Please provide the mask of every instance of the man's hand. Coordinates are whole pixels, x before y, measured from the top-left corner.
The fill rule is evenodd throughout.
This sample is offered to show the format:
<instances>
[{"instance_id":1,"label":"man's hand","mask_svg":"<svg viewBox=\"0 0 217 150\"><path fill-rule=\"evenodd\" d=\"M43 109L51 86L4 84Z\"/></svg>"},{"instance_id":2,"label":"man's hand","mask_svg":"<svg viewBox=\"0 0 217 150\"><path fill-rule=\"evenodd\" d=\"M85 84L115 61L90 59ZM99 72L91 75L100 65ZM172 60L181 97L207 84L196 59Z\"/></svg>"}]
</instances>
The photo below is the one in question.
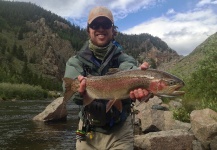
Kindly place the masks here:
<instances>
[{"instance_id":1,"label":"man's hand","mask_svg":"<svg viewBox=\"0 0 217 150\"><path fill-rule=\"evenodd\" d=\"M141 64L141 66L139 67L141 70L145 70L149 68L149 64L147 62L143 62L145 63Z\"/></svg>"},{"instance_id":2,"label":"man's hand","mask_svg":"<svg viewBox=\"0 0 217 150\"><path fill-rule=\"evenodd\" d=\"M136 99L140 100L146 97L147 95L148 97L149 92L145 89L138 88L140 89L136 89L130 92L130 98L135 101Z\"/></svg>"},{"instance_id":3,"label":"man's hand","mask_svg":"<svg viewBox=\"0 0 217 150\"><path fill-rule=\"evenodd\" d=\"M78 90L79 93L82 94L85 92L86 88L86 78L84 76L80 75L79 74L78 79L80 83L80 86Z\"/></svg>"},{"instance_id":4,"label":"man's hand","mask_svg":"<svg viewBox=\"0 0 217 150\"><path fill-rule=\"evenodd\" d=\"M136 89L130 92L130 98L135 101L136 99L140 100L144 98L149 96L149 92L145 89L144 89L138 88L140 89ZM145 70L149 68L149 64L146 62L145 62L139 67L141 70Z\"/></svg>"}]
</instances>

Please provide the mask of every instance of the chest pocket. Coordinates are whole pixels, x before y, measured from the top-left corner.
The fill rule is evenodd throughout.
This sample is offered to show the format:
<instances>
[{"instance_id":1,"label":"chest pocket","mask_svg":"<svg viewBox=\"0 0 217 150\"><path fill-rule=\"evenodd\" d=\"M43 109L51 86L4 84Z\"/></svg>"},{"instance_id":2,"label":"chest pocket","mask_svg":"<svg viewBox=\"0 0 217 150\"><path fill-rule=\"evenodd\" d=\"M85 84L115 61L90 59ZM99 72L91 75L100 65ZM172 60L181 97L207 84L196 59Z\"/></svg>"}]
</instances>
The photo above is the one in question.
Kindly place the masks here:
<instances>
[{"instance_id":1,"label":"chest pocket","mask_svg":"<svg viewBox=\"0 0 217 150\"><path fill-rule=\"evenodd\" d=\"M83 66L84 73L83 76L93 75L96 76L105 75L111 67L112 68L119 68L120 63L119 63L118 59L121 53L120 51L119 53L115 54L109 62L108 64L103 64L106 66L103 69L103 70L98 69L101 67L99 67L97 68L92 66L88 66L88 65L84 63Z\"/></svg>"}]
</instances>

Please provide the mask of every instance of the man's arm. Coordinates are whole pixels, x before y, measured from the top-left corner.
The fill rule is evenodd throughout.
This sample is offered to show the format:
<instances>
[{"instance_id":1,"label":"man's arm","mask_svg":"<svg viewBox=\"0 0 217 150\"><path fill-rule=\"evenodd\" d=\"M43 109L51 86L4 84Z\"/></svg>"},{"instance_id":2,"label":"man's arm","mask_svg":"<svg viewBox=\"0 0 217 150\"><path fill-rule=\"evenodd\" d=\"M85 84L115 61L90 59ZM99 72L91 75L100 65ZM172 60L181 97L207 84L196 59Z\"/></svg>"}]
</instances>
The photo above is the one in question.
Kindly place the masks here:
<instances>
[{"instance_id":1,"label":"man's arm","mask_svg":"<svg viewBox=\"0 0 217 150\"><path fill-rule=\"evenodd\" d=\"M78 77L79 75L83 74L83 70L82 63L75 57L77 56L74 56L72 57L67 61L66 66L64 77L72 78L74 79ZM81 93L77 92L72 96L71 100L72 100L78 105L83 105L83 96L79 94ZM63 81L63 93L65 90L65 84Z\"/></svg>"}]
</instances>

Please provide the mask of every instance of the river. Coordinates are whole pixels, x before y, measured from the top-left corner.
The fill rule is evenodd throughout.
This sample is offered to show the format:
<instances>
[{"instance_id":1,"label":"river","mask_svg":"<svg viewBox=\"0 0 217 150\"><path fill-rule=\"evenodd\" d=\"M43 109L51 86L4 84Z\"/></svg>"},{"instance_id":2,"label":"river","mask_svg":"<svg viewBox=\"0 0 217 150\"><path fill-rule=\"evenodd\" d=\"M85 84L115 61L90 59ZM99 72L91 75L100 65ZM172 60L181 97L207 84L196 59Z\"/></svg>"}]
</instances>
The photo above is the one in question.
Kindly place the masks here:
<instances>
[{"instance_id":1,"label":"river","mask_svg":"<svg viewBox=\"0 0 217 150\"><path fill-rule=\"evenodd\" d=\"M51 100L18 100L14 101L0 101L0 150L71 150L75 149L75 131L77 127L78 119L77 115L79 108L71 103L68 103L67 107L68 113L67 120L66 122L50 123L45 123L31 120L32 118L44 110L47 105L53 101Z\"/></svg>"}]
</instances>

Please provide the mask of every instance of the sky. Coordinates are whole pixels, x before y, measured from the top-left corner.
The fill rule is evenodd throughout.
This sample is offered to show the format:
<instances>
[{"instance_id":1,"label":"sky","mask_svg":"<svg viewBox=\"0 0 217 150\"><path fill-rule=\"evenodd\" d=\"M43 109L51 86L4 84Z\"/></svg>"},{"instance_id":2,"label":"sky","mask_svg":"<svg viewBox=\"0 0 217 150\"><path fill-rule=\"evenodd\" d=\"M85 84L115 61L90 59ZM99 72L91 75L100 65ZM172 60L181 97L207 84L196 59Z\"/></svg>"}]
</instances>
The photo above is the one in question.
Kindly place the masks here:
<instances>
[{"instance_id":1,"label":"sky","mask_svg":"<svg viewBox=\"0 0 217 150\"><path fill-rule=\"evenodd\" d=\"M84 28L86 27L88 14L91 9L96 6L104 6L110 9L114 16L115 24L118 28L119 32L130 34L136 34L147 33L160 38L167 43L169 47L176 51L180 55L186 56L189 54L199 45L208 38L208 37L217 32L217 0L12 0L17 1L30 2L35 4L64 18L74 24Z\"/></svg>"}]
</instances>

